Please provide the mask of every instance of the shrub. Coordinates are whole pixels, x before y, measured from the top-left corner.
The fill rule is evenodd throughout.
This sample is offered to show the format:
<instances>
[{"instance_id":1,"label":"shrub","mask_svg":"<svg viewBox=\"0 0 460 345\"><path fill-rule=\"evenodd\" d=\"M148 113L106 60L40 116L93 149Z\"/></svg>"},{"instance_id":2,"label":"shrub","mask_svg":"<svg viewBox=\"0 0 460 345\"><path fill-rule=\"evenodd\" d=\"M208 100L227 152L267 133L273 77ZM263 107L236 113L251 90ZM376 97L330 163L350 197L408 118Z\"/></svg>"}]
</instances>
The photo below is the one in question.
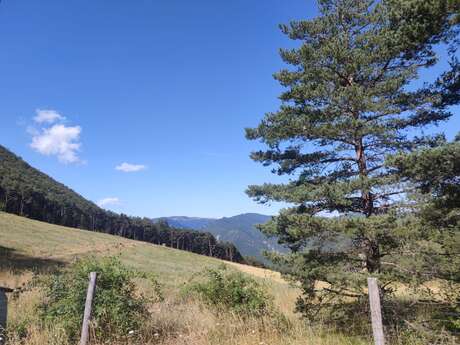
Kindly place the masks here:
<instances>
[{"instance_id":1,"label":"shrub","mask_svg":"<svg viewBox=\"0 0 460 345\"><path fill-rule=\"evenodd\" d=\"M149 278L152 282L158 298L162 298L158 283L154 278L139 274L127 268L115 256L98 260L92 258L79 261L69 268L51 277L45 281L45 299L40 307L40 314L45 323L55 325L64 330L70 340L74 340L79 336L86 297L89 273L97 271L97 280L92 312L92 327L96 337L102 336L106 339L115 338L120 338L127 335L129 331L137 330L148 314L147 309L147 303L151 301L142 295L137 293L133 281L135 277Z\"/></svg>"},{"instance_id":2,"label":"shrub","mask_svg":"<svg viewBox=\"0 0 460 345\"><path fill-rule=\"evenodd\" d=\"M263 286L253 279L240 272L229 271L223 264L219 269L207 269L199 274L205 280L197 281L192 281L186 288L186 292L198 295L205 303L221 310L224 309L245 316L257 316L270 315L273 311L273 306L272 297L268 294Z\"/></svg>"}]
</instances>

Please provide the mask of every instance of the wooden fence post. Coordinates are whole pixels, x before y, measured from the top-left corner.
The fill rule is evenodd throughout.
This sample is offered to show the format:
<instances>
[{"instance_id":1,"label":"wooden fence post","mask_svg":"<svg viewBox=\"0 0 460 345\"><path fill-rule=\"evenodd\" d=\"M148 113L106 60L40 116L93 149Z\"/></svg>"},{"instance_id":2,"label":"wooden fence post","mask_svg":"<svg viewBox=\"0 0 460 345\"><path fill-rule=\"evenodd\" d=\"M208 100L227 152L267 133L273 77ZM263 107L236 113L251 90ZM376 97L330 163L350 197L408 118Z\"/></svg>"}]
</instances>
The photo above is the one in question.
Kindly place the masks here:
<instances>
[{"instance_id":1,"label":"wooden fence post","mask_svg":"<svg viewBox=\"0 0 460 345\"><path fill-rule=\"evenodd\" d=\"M0 287L0 345L4 345L6 342L6 336L7 320L8 304L8 300L6 294L8 292L13 292L13 290L8 288Z\"/></svg>"},{"instance_id":2,"label":"wooden fence post","mask_svg":"<svg viewBox=\"0 0 460 345\"><path fill-rule=\"evenodd\" d=\"M91 317L92 303L94 295L96 284L96 272L90 272L90 278L87 293L84 313L81 334L80 345L86 345L89 337L89 325Z\"/></svg>"},{"instance_id":3,"label":"wooden fence post","mask_svg":"<svg viewBox=\"0 0 460 345\"><path fill-rule=\"evenodd\" d=\"M7 299L5 291L1 288L0 289L0 345L6 344L5 343L6 338L5 340L6 335L5 332L7 324Z\"/></svg>"},{"instance_id":4,"label":"wooden fence post","mask_svg":"<svg viewBox=\"0 0 460 345\"><path fill-rule=\"evenodd\" d=\"M381 310L380 297L378 284L376 278L368 278L368 290L370 306L371 318L372 324L373 334L375 345L384 345L385 343L384 338L382 318Z\"/></svg>"}]
</instances>

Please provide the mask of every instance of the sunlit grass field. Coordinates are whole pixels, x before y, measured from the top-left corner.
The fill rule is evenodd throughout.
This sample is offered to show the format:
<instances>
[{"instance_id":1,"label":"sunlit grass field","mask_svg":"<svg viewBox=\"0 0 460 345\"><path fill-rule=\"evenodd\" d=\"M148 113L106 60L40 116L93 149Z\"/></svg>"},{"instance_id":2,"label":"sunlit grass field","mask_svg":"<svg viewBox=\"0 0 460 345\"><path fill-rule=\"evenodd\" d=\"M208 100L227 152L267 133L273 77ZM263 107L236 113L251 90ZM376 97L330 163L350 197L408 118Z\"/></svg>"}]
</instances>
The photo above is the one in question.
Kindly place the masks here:
<instances>
[{"instance_id":1,"label":"sunlit grass field","mask_svg":"<svg viewBox=\"0 0 460 345\"><path fill-rule=\"evenodd\" d=\"M175 286L185 281L205 266L215 266L222 264L220 260L165 247L127 239L116 236L54 225L0 212L0 248L17 266L26 269L37 269L42 270L49 266L69 263L79 257L91 255L101 256L114 255L119 255L124 263L136 269L148 272L156 272L162 283L171 286Z\"/></svg>"},{"instance_id":2,"label":"sunlit grass field","mask_svg":"<svg viewBox=\"0 0 460 345\"><path fill-rule=\"evenodd\" d=\"M31 280L34 275L43 275L59 266L66 265L80 257L118 255L126 265L140 271L154 274L163 287L165 301L153 306L152 323L156 329L160 328L163 335L159 338L148 337L143 340L142 344L190 344L208 345L212 344L255 345L269 344L346 345L363 345L372 343L369 337L365 338L352 337L320 326L310 327L293 312L295 301L299 291L284 281L279 273L264 269L227 262L187 252L99 233L48 224L0 212L0 286L17 288ZM292 325L289 331L283 332L265 327L266 321L259 319L242 319L233 314L217 315L197 301L183 300L180 296L181 288L197 273L208 267L217 267L223 264L252 276L265 285L272 296L278 309L289 319ZM15 327L24 327L28 330L26 340L11 339L10 344L67 344L57 330L40 328L35 309L43 294L36 289L20 294L18 298L11 301L9 311L9 324ZM147 291L149 287L141 283L138 289Z\"/></svg>"},{"instance_id":3,"label":"sunlit grass field","mask_svg":"<svg viewBox=\"0 0 460 345\"><path fill-rule=\"evenodd\" d=\"M3 262L3 266L11 265L18 271L28 272L34 270L43 271L56 265L64 265L70 263L77 258L90 255L101 256L117 255L127 265L140 271L156 274L160 282L169 289L176 289L206 267L217 267L223 264L242 271L264 281L268 284L280 285L287 290L293 290L281 277L279 273L268 270L240 264L227 262L217 259L171 248L123 238L106 234L54 225L0 212L0 255L3 251L2 257L9 259ZM8 285L1 274L5 275L6 269L0 272L0 285Z\"/></svg>"}]
</instances>

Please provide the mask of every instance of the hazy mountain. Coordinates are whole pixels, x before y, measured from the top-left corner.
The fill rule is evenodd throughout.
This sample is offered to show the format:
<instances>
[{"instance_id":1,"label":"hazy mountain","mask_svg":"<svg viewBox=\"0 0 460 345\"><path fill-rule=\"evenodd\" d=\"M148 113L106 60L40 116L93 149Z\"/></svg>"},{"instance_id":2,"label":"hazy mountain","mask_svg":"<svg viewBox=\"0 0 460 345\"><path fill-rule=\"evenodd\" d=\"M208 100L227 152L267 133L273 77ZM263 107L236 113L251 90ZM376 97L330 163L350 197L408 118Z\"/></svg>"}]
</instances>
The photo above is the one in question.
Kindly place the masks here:
<instances>
[{"instance_id":1,"label":"hazy mountain","mask_svg":"<svg viewBox=\"0 0 460 345\"><path fill-rule=\"evenodd\" d=\"M175 228L192 229L199 231L208 232L212 234L218 239L222 241L229 241L235 244L240 251L245 256L254 256L262 260L262 251L266 250L273 251L284 252L287 250L278 244L276 239L268 238L255 227L255 225L267 222L271 217L266 215L251 213L247 213L239 215L217 219L193 217L184 217L180 216L172 217L166 217L154 219L154 221L163 220Z\"/></svg>"},{"instance_id":2,"label":"hazy mountain","mask_svg":"<svg viewBox=\"0 0 460 345\"><path fill-rule=\"evenodd\" d=\"M216 221L216 219L210 218L191 217L181 216L173 216L171 217L167 217L155 219L153 220L158 220L162 219L166 221L171 226L177 228L183 229L187 229L202 230L203 229L212 222Z\"/></svg>"}]
</instances>

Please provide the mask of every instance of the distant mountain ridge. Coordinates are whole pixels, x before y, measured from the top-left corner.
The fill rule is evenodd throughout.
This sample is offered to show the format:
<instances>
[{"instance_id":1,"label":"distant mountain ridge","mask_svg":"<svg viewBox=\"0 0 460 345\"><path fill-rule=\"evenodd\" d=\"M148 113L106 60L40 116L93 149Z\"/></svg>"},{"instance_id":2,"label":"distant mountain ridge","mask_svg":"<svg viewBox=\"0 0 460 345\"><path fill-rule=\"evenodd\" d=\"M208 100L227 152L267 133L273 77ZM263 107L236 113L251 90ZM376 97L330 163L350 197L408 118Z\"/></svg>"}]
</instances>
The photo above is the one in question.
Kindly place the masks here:
<instances>
[{"instance_id":1,"label":"distant mountain ridge","mask_svg":"<svg viewBox=\"0 0 460 345\"><path fill-rule=\"evenodd\" d=\"M152 219L156 222L161 220L167 222L169 226L181 229L191 229L203 232L208 232L212 234L219 240L232 242L240 251L243 256L253 256L259 259L263 259L262 251L269 251L286 252L287 249L278 244L276 238L268 238L254 226L265 223L271 219L271 216L254 213L246 213L230 217L225 217L217 219L211 218L189 217L181 216L163 217Z\"/></svg>"},{"instance_id":2,"label":"distant mountain ridge","mask_svg":"<svg viewBox=\"0 0 460 345\"><path fill-rule=\"evenodd\" d=\"M181 229L187 229L202 230L212 222L216 221L218 219L212 218L189 217L185 216L172 216L170 217L155 218L154 221L159 220L165 220L170 226Z\"/></svg>"}]
</instances>

